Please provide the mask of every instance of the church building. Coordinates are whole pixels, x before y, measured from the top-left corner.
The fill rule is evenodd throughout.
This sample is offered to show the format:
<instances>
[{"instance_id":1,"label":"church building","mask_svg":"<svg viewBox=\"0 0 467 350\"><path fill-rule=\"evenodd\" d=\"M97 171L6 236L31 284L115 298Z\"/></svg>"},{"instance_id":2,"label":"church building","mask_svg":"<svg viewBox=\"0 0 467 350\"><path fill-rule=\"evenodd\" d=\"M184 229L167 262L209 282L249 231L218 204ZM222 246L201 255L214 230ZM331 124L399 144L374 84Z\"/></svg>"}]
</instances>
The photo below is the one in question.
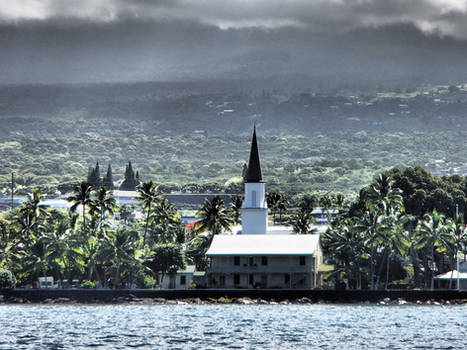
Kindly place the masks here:
<instances>
[{"instance_id":1,"label":"church building","mask_svg":"<svg viewBox=\"0 0 467 350\"><path fill-rule=\"evenodd\" d=\"M244 201L242 207L242 226L233 228L233 234L215 235L211 245L206 254L210 260L210 265L207 271L209 288L256 288L279 289L310 289L319 286L318 270L323 258L318 234L295 234L289 227L283 226L268 225L268 210L266 198L265 183L262 176L255 126L253 133L249 162L245 178Z\"/></svg>"}]
</instances>

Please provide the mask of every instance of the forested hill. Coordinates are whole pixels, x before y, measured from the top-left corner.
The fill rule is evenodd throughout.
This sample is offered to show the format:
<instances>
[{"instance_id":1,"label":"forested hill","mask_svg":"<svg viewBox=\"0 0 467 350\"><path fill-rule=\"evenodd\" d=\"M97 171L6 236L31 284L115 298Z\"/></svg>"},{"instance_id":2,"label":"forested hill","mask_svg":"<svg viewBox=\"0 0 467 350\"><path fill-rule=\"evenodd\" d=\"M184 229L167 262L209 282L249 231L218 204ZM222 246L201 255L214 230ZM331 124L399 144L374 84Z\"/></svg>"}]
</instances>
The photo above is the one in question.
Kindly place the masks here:
<instances>
[{"instance_id":1,"label":"forested hill","mask_svg":"<svg viewBox=\"0 0 467 350\"><path fill-rule=\"evenodd\" d=\"M130 159L143 179L167 184L174 188L191 183L216 183L219 188L239 180L243 165L247 160L253 122L257 123L264 176L269 186L277 186L287 191L356 191L381 169L394 166L423 165L441 173L462 172L466 162L467 90L462 86L435 86L397 91L362 92L352 91L315 92L305 89L285 89L277 82L269 84L237 82L100 84L92 85L12 85L0 87L0 183L5 194L12 171L16 174L19 184L29 187L39 185L47 192L53 192L59 184L67 184L85 179L89 167L97 161L104 167L111 162L115 180L123 176L125 166Z\"/></svg>"}]
</instances>

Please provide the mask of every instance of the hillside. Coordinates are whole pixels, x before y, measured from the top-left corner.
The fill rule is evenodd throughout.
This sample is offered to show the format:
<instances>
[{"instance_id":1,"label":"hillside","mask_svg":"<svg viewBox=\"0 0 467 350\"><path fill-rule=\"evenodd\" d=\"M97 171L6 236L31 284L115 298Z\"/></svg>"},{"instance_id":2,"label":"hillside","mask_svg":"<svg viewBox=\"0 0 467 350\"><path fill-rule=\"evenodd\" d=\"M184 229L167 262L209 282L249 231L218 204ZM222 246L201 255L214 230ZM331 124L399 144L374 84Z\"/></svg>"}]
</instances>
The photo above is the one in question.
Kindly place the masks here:
<instances>
[{"instance_id":1,"label":"hillside","mask_svg":"<svg viewBox=\"0 0 467 350\"><path fill-rule=\"evenodd\" d=\"M373 93L356 91L322 92L268 89L257 81L248 86L246 81L232 82L202 82L187 84L163 83L73 85L12 85L0 87L0 153L0 181L3 193L7 193L11 172L15 172L18 182L29 187L39 185L46 191L53 192L59 184L69 184L85 179L89 167L99 161L102 167L112 164L115 180L122 177L126 163L131 160L143 179L163 183L174 189L187 184L220 184L219 189L227 182L237 181L248 158L249 144L253 123L257 123L264 176L270 187L278 186L287 191L331 191L352 192L369 182L377 171L391 166L425 165L441 173L462 172L466 162L467 91L461 86L435 86L406 91L382 91Z\"/></svg>"}]
</instances>

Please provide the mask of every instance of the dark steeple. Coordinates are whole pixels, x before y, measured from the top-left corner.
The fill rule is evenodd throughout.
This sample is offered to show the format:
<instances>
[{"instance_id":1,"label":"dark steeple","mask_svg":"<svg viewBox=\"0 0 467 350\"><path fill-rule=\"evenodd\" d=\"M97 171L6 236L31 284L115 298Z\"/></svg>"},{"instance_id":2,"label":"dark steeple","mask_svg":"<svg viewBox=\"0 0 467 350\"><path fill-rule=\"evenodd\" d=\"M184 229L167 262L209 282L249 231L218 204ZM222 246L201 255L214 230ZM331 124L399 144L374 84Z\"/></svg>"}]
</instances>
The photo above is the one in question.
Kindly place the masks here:
<instances>
[{"instance_id":1,"label":"dark steeple","mask_svg":"<svg viewBox=\"0 0 467 350\"><path fill-rule=\"evenodd\" d=\"M256 126L254 126L254 129L252 141L249 162L247 172L245 178L245 182L262 182L262 176L259 155L256 134Z\"/></svg>"}]
</instances>

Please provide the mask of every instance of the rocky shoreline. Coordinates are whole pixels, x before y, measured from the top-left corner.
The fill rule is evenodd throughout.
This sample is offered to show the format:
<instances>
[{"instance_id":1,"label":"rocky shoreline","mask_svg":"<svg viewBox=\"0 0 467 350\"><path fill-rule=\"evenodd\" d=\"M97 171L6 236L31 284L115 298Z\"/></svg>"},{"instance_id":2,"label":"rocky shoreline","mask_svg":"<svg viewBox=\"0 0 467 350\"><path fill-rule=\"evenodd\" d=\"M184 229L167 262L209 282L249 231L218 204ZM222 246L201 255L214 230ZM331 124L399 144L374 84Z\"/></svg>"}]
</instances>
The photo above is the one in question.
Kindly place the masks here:
<instances>
[{"instance_id":1,"label":"rocky shoreline","mask_svg":"<svg viewBox=\"0 0 467 350\"><path fill-rule=\"evenodd\" d=\"M395 299L385 298L376 302L365 301L345 302L326 301L321 299L313 299L305 297L294 299L287 299L281 300L243 297L239 298L231 298L225 297L204 299L200 298L168 299L159 297L153 298L142 298L130 295L125 297L123 296L105 300L98 299L90 300L85 302L66 297L51 298L47 298L37 301L33 301L24 297L8 296L0 295L0 304L104 304L130 304L153 305L189 305L218 304L255 305L294 305L317 304L344 304L383 305L433 305L437 306L456 305L467 305L467 299L451 300L418 300L414 302L399 298Z\"/></svg>"}]
</instances>

